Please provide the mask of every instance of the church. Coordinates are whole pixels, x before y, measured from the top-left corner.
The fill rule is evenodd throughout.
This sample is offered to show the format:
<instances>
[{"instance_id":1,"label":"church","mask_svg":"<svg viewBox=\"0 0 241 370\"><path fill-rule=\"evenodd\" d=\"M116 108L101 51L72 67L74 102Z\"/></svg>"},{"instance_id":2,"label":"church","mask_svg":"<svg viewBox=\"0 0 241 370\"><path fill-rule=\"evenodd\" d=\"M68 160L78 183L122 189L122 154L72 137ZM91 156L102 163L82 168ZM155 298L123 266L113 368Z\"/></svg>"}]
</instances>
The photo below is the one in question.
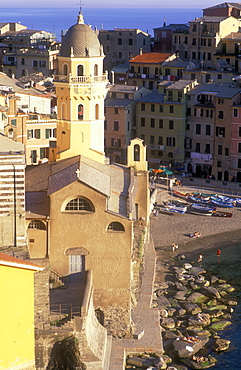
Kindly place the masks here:
<instances>
[{"instance_id":1,"label":"church","mask_svg":"<svg viewBox=\"0 0 241 370\"><path fill-rule=\"evenodd\" d=\"M28 166L26 170L26 227L30 258L48 261L48 265L69 283L85 282L86 271L92 271L95 309L104 312L104 324L109 320L114 320L113 312L130 326L133 295L139 282L132 279L141 263L141 245L135 242L135 229L140 233L140 228L147 229L150 212L150 199L149 178L146 159L146 148L140 138L133 139L128 149L127 165L111 163L104 155L104 101L109 84L107 74L103 72L103 50L95 33L85 22L80 11L76 24L69 28L62 41L61 51L58 60L58 73L55 77L58 116L57 125L57 145L50 150L49 162L35 166ZM138 226L138 220L143 224Z\"/></svg>"}]
</instances>

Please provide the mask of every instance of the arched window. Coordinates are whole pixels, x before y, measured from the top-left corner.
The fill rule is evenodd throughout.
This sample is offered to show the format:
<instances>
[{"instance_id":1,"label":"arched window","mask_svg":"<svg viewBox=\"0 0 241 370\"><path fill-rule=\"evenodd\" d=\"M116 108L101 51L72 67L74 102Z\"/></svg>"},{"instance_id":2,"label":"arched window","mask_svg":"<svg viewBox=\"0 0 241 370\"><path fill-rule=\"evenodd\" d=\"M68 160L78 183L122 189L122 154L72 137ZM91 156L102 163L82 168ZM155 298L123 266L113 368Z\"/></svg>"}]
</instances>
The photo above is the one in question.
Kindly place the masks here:
<instances>
[{"instance_id":1,"label":"arched window","mask_svg":"<svg viewBox=\"0 0 241 370\"><path fill-rule=\"evenodd\" d=\"M77 198L70 200L67 204L65 208L66 211L81 211L94 212L94 207L92 203L84 198L80 197L77 197Z\"/></svg>"},{"instance_id":2,"label":"arched window","mask_svg":"<svg viewBox=\"0 0 241 370\"><path fill-rule=\"evenodd\" d=\"M95 107L95 119L99 119L99 104L96 104Z\"/></svg>"},{"instance_id":3,"label":"arched window","mask_svg":"<svg viewBox=\"0 0 241 370\"><path fill-rule=\"evenodd\" d=\"M38 220L33 220L29 223L28 227L29 229L33 229L46 230L46 226L42 221Z\"/></svg>"},{"instance_id":4,"label":"arched window","mask_svg":"<svg viewBox=\"0 0 241 370\"><path fill-rule=\"evenodd\" d=\"M98 66L96 63L94 66L94 76L98 76Z\"/></svg>"},{"instance_id":5,"label":"arched window","mask_svg":"<svg viewBox=\"0 0 241 370\"><path fill-rule=\"evenodd\" d=\"M78 65L77 70L77 76L83 76L84 74L84 69L83 65Z\"/></svg>"},{"instance_id":6,"label":"arched window","mask_svg":"<svg viewBox=\"0 0 241 370\"><path fill-rule=\"evenodd\" d=\"M134 144L134 161L140 161L140 147L137 143L135 146Z\"/></svg>"},{"instance_id":7,"label":"arched window","mask_svg":"<svg viewBox=\"0 0 241 370\"><path fill-rule=\"evenodd\" d=\"M68 74L68 66L69 65L65 64L63 66L63 75L67 76Z\"/></svg>"},{"instance_id":8,"label":"arched window","mask_svg":"<svg viewBox=\"0 0 241 370\"><path fill-rule=\"evenodd\" d=\"M62 120L66 119L66 104L64 103L62 103L61 108L61 119L64 119Z\"/></svg>"},{"instance_id":9,"label":"arched window","mask_svg":"<svg viewBox=\"0 0 241 370\"><path fill-rule=\"evenodd\" d=\"M84 118L84 106L81 104L79 104L78 107L78 120L83 120Z\"/></svg>"},{"instance_id":10,"label":"arched window","mask_svg":"<svg viewBox=\"0 0 241 370\"><path fill-rule=\"evenodd\" d=\"M107 226L107 230L110 231L119 231L123 232L125 231L124 227L121 223L117 222L112 222Z\"/></svg>"}]
</instances>

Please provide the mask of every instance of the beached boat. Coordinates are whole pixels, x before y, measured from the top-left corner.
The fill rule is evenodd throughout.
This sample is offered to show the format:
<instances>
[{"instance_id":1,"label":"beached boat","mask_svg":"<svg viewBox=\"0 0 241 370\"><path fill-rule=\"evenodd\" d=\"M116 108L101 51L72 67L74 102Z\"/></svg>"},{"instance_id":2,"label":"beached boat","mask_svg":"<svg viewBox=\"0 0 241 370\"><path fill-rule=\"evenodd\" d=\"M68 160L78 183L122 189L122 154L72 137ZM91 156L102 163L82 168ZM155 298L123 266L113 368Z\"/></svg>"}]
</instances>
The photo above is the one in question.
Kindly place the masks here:
<instances>
[{"instance_id":1,"label":"beached boat","mask_svg":"<svg viewBox=\"0 0 241 370\"><path fill-rule=\"evenodd\" d=\"M194 213L195 214L211 216L212 214L216 209L215 207L211 207L197 203L194 203L190 206L189 211L190 213Z\"/></svg>"},{"instance_id":2,"label":"beached boat","mask_svg":"<svg viewBox=\"0 0 241 370\"><path fill-rule=\"evenodd\" d=\"M216 207L214 207L210 206L197 203L193 203L190 208L196 209L200 211L211 211L211 212L216 210Z\"/></svg>"},{"instance_id":3,"label":"beached boat","mask_svg":"<svg viewBox=\"0 0 241 370\"><path fill-rule=\"evenodd\" d=\"M173 189L172 194L183 199L188 200L188 198L190 194L190 193L181 192L174 190Z\"/></svg>"},{"instance_id":4,"label":"beached boat","mask_svg":"<svg viewBox=\"0 0 241 370\"><path fill-rule=\"evenodd\" d=\"M165 205L165 206L162 211L166 212L164 213L175 214L185 214L187 209L187 207L181 207L173 205Z\"/></svg>"},{"instance_id":5,"label":"beached boat","mask_svg":"<svg viewBox=\"0 0 241 370\"><path fill-rule=\"evenodd\" d=\"M228 212L217 211L213 211L212 216L219 217L224 217L231 218L233 214Z\"/></svg>"},{"instance_id":6,"label":"beached boat","mask_svg":"<svg viewBox=\"0 0 241 370\"><path fill-rule=\"evenodd\" d=\"M202 203L206 204L210 202L210 197L206 197L199 195L189 195L188 200L189 200L196 203Z\"/></svg>"},{"instance_id":7,"label":"beached boat","mask_svg":"<svg viewBox=\"0 0 241 370\"><path fill-rule=\"evenodd\" d=\"M215 199L211 198L212 205L213 203L214 205L219 207L230 208L234 207L234 204L230 202L226 202L221 200L222 199Z\"/></svg>"}]
</instances>

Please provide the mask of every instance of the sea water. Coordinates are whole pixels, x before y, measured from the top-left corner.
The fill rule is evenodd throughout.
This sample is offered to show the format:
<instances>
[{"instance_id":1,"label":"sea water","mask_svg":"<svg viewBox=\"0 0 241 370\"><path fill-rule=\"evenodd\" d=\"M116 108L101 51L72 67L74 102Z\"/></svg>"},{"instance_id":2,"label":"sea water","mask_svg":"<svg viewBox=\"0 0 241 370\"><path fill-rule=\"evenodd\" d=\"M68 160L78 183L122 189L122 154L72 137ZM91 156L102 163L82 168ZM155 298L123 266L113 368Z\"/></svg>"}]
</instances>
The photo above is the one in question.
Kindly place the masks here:
<instances>
[{"instance_id":1,"label":"sea water","mask_svg":"<svg viewBox=\"0 0 241 370\"><path fill-rule=\"evenodd\" d=\"M221 256L217 258L216 250L213 249L205 251L202 267L209 272L228 281L236 290L228 297L238 302L238 306L233 306L234 311L231 319L232 325L221 332L218 332L221 338L231 340L230 348L226 351L215 355L218 361L214 368L220 370L241 370L241 358L240 354L241 344L240 338L241 334L241 261L241 242L239 241L229 243L227 239L226 245L221 246Z\"/></svg>"},{"instance_id":2,"label":"sea water","mask_svg":"<svg viewBox=\"0 0 241 370\"><path fill-rule=\"evenodd\" d=\"M164 20L167 25L172 23L185 24L197 17L202 16L202 9L182 9L174 8L170 9L164 8L151 8L147 9L137 8L84 8L83 12L85 23L91 25L93 29L99 29L112 30L115 28L138 28L147 33L153 36L153 28L163 27ZM48 31L56 34L56 38L60 41L61 30L65 31L76 23L79 11L78 7L74 8L0 8L0 22L19 22L31 29Z\"/></svg>"}]
</instances>

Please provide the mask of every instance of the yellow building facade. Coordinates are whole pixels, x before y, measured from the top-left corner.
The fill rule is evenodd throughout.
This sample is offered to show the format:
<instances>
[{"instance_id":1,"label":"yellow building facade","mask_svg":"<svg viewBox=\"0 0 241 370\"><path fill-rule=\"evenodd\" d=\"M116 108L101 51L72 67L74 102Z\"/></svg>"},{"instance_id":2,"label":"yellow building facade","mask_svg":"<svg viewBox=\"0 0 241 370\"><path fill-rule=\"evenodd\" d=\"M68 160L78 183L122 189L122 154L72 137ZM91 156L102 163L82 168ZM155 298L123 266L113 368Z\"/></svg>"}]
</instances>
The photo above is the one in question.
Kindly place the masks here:
<instances>
[{"instance_id":1,"label":"yellow building facade","mask_svg":"<svg viewBox=\"0 0 241 370\"><path fill-rule=\"evenodd\" d=\"M2 319L0 325L1 338L0 339L0 369L23 370L30 370L35 369L34 333L34 272L43 270L44 269L26 261L0 253L0 291L1 295L0 306L0 312Z\"/></svg>"},{"instance_id":2,"label":"yellow building facade","mask_svg":"<svg viewBox=\"0 0 241 370\"><path fill-rule=\"evenodd\" d=\"M93 30L88 26L84 22L81 12L78 17L78 22L69 29L63 40L60 55L58 59L59 65L58 70L58 74L55 78L58 112L58 127L57 136L58 144L57 151L52 150L52 159L64 159L81 153L86 156L98 161L104 164L104 100L107 91L106 87L108 82L107 74L103 74L103 62L104 56L102 48Z\"/></svg>"}]
</instances>

